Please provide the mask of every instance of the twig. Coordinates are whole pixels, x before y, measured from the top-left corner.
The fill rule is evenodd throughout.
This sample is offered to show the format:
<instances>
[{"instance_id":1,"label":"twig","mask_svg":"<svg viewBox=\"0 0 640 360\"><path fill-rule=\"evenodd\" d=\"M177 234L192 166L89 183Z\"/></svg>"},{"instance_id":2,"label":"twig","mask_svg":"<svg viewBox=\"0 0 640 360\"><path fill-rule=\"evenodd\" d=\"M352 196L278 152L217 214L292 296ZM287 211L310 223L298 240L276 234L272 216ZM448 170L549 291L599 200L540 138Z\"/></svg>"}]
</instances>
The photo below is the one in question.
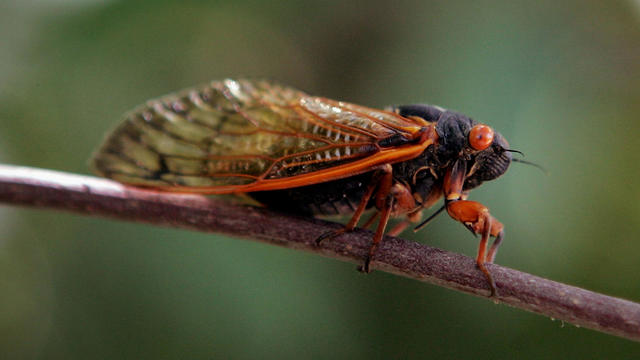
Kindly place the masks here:
<instances>
[{"instance_id":1,"label":"twig","mask_svg":"<svg viewBox=\"0 0 640 360\"><path fill-rule=\"evenodd\" d=\"M31 168L0 165L0 202L46 208L62 209L88 215L113 217L119 219L201 231L222 233L315 253L342 260L360 263L368 250L371 232L358 230L324 242L319 246L315 245L315 239L329 230L338 229L341 225L320 220L283 215L267 209L238 204L223 199L192 195L163 193L128 187L108 180ZM512 306L596 330L640 342L640 304L600 294L548 280L497 265L488 265L497 285L499 295L495 300ZM468 257L393 237L385 237L372 263L373 268L483 297L489 294L486 278L476 269L474 260Z\"/></svg>"}]
</instances>

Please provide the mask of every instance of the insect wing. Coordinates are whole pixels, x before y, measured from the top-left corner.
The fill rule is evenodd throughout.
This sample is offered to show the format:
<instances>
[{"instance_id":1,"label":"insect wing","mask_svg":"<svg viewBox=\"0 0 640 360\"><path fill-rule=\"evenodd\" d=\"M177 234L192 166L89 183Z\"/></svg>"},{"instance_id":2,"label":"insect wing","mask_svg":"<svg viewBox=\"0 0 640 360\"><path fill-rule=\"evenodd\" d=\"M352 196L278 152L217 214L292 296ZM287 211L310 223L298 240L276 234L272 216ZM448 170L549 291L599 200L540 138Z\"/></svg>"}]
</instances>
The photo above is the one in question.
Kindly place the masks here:
<instances>
[{"instance_id":1,"label":"insect wing","mask_svg":"<svg viewBox=\"0 0 640 360\"><path fill-rule=\"evenodd\" d=\"M420 150L415 147L394 153L379 146L380 140L396 136L411 139L420 130L421 123L388 112L312 96L294 89L265 81L225 80L152 100L128 113L124 121L109 135L92 159L92 168L100 175L133 185L176 191L211 193L224 193L268 190L312 184L348 176L369 170L375 165L403 160Z\"/></svg>"}]
</instances>

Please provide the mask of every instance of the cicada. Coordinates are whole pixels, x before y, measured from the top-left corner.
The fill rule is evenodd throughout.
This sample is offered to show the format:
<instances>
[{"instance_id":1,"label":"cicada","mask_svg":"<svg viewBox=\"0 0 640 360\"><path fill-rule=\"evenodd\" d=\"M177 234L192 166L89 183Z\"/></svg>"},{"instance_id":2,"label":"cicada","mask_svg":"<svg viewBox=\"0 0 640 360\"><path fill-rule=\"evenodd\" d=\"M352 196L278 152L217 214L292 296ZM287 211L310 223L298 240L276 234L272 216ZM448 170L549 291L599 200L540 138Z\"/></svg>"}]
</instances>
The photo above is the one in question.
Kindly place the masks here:
<instances>
[{"instance_id":1,"label":"cicada","mask_svg":"<svg viewBox=\"0 0 640 360\"><path fill-rule=\"evenodd\" d=\"M370 226L378 221L369 251L361 269L367 273L391 216L404 218L387 233L396 236L411 223L420 221L422 212L444 197L444 204L437 213L445 209L452 218L460 222L476 235L481 235L476 260L477 266L485 274L493 295L497 287L485 264L492 263L504 235L504 226L480 203L467 199L470 190L504 174L512 160L508 143L498 132L459 113L431 105L403 105L381 110L307 94L293 88L266 81L223 80L151 100L126 114L124 121L107 137L92 159L92 168L98 174L126 184L173 192L209 194L244 193L268 207L309 216L351 214L351 218L342 230L321 236L318 241L354 229L367 209L375 210L363 227ZM487 251L491 237L496 238Z\"/></svg>"}]
</instances>

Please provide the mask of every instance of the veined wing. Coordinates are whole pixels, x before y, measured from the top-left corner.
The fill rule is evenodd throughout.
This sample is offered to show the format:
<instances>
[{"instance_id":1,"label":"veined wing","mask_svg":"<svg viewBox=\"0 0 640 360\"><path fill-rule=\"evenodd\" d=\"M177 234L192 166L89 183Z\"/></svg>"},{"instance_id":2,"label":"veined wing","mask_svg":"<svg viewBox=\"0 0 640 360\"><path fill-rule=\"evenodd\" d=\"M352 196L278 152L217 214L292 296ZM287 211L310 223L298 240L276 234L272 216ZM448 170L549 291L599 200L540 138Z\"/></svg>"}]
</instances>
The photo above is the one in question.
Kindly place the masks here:
<instances>
[{"instance_id":1,"label":"veined wing","mask_svg":"<svg viewBox=\"0 0 640 360\"><path fill-rule=\"evenodd\" d=\"M432 142L426 141L416 143L416 138L427 123L418 119L405 118L393 113L308 95L298 90L265 81L226 80L219 81L149 101L126 115L124 121L109 135L92 159L92 167L98 174L128 184L157 188L163 190L208 193L223 193L271 190L312 184L349 176L368 171L377 165L405 160L417 156Z\"/></svg>"}]
</instances>

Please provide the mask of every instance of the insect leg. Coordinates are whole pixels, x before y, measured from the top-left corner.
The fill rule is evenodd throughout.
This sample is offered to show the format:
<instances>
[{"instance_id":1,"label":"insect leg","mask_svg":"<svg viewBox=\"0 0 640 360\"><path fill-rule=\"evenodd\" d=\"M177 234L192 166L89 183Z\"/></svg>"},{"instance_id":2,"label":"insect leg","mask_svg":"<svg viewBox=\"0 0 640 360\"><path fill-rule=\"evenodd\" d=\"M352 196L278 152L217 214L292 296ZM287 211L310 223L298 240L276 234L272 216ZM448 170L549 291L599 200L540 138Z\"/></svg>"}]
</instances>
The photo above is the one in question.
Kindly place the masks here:
<instances>
[{"instance_id":1,"label":"insect leg","mask_svg":"<svg viewBox=\"0 0 640 360\"><path fill-rule=\"evenodd\" d=\"M375 232L370 249L363 265L359 270L365 273L369 273L370 269L369 265L384 235L385 228L390 217L394 198L391 196L386 196L384 207L380 210L381 217Z\"/></svg>"},{"instance_id":2,"label":"insect leg","mask_svg":"<svg viewBox=\"0 0 640 360\"><path fill-rule=\"evenodd\" d=\"M387 235L392 236L397 236L400 234L410 225L411 221L405 219L397 224L387 232Z\"/></svg>"},{"instance_id":3,"label":"insect leg","mask_svg":"<svg viewBox=\"0 0 640 360\"><path fill-rule=\"evenodd\" d=\"M500 245L503 239L504 235L504 230L503 230L498 233L498 234L491 247L486 257L486 262L490 263L494 263L493 262L497 253L498 248Z\"/></svg>"},{"instance_id":4,"label":"insect leg","mask_svg":"<svg viewBox=\"0 0 640 360\"><path fill-rule=\"evenodd\" d=\"M342 229L326 232L316 239L316 244L320 244L324 240L333 238L347 232L351 231L356 227L370 200L375 190L385 177L391 177L391 165L386 165L381 169L374 173L360 202L351 219ZM369 226L374 219L369 219L366 225Z\"/></svg>"},{"instance_id":5,"label":"insect leg","mask_svg":"<svg viewBox=\"0 0 640 360\"><path fill-rule=\"evenodd\" d=\"M448 212L451 217L469 226L475 234L481 235L476 262L478 267L485 275L491 286L492 296L496 295L496 287L493 279L486 267L484 263L491 263L495 256L497 249L501 242L503 237L503 224L490 215L488 208L478 202L466 200L448 201L447 208ZM490 236L497 237L488 253L486 251Z\"/></svg>"},{"instance_id":6,"label":"insect leg","mask_svg":"<svg viewBox=\"0 0 640 360\"><path fill-rule=\"evenodd\" d=\"M464 224L472 233L481 235L476 262L478 267L485 275L489 283L491 290L491 296L496 296L496 286L494 281L485 264L493 261L504 234L503 228L503 224L490 215L488 208L478 202L466 200L468 194L463 191L463 187L466 171L466 165L464 161L459 160L447 171L444 181L444 192L447 211L452 218ZM491 236L496 238L488 253L487 252L487 245Z\"/></svg>"},{"instance_id":7,"label":"insect leg","mask_svg":"<svg viewBox=\"0 0 640 360\"><path fill-rule=\"evenodd\" d=\"M379 214L379 211L376 211L371 215L361 227L364 229L366 229L370 227L375 221Z\"/></svg>"},{"instance_id":8,"label":"insect leg","mask_svg":"<svg viewBox=\"0 0 640 360\"><path fill-rule=\"evenodd\" d=\"M368 274L370 271L369 265L376 251L379 244L383 238L385 229L392 212L393 207L394 195L392 191L393 184L392 169L391 165L387 164L380 170L382 174L376 194L376 206L379 210L380 214L380 219L374 235L370 249L363 265L359 270Z\"/></svg>"},{"instance_id":9,"label":"insect leg","mask_svg":"<svg viewBox=\"0 0 640 360\"><path fill-rule=\"evenodd\" d=\"M405 230L411 223L415 223L421 220L422 214L422 207L418 210L407 214L406 219L405 219L396 225L389 231L388 230L387 235L392 236L397 236Z\"/></svg>"},{"instance_id":10,"label":"insect leg","mask_svg":"<svg viewBox=\"0 0 640 360\"><path fill-rule=\"evenodd\" d=\"M477 256L476 261L478 267L485 275L490 284L491 290L491 296L494 296L496 293L496 287L495 282L492 277L485 265L486 255L486 249L491 231L492 224L491 217L488 213L488 210L482 212L480 223L481 221L484 225L481 230L482 236L478 248L478 252Z\"/></svg>"},{"instance_id":11,"label":"insect leg","mask_svg":"<svg viewBox=\"0 0 640 360\"><path fill-rule=\"evenodd\" d=\"M391 193L394 199L394 202L392 208L392 217L397 212L403 211L404 207L413 209L415 206L415 202L411 196L410 191L403 185L397 183L392 186ZM399 223L386 233L387 235L396 236L403 232L407 228L410 223L419 221L421 217L422 207L407 214L407 218ZM377 211L360 227L364 228L368 228L375 220L381 211ZM396 206L402 204L403 206L398 207Z\"/></svg>"}]
</instances>

